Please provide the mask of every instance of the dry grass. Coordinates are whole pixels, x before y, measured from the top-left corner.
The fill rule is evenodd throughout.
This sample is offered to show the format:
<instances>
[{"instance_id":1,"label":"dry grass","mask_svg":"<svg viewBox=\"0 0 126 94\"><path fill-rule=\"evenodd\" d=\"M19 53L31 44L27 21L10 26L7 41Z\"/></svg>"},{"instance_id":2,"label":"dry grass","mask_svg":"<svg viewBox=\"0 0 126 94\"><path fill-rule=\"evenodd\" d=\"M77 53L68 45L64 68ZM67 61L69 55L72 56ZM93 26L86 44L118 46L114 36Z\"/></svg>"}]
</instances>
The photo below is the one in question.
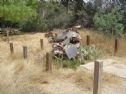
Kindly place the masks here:
<instances>
[{"instance_id":1,"label":"dry grass","mask_svg":"<svg viewBox=\"0 0 126 94\"><path fill-rule=\"evenodd\" d=\"M98 32L97 33L95 32L97 31L84 29L80 31L81 36L82 34L83 44L87 43L86 42L86 35L90 35L91 40L91 44L95 45L100 48L104 49L107 53L107 55L112 56L110 55L114 55L114 38L111 37L102 33ZM116 55L119 56L126 56L126 48L125 50L126 46L126 40L124 38L120 38L122 39L119 39L119 47L118 51Z\"/></svg>"},{"instance_id":2,"label":"dry grass","mask_svg":"<svg viewBox=\"0 0 126 94\"><path fill-rule=\"evenodd\" d=\"M9 46L9 44L7 44L6 39L5 37L0 38L0 94L59 94L59 93L55 93L56 90L58 92L56 85L60 84L61 82L61 86L60 87L65 90L67 88L71 88L71 86L75 87L72 89L76 90L79 87L89 90L93 89L92 88L93 74L89 72L86 70L77 70L75 71L70 69L66 69L54 70L53 71L51 74L44 71L45 69L45 57L44 57L46 52L51 50L51 45L49 44L47 39L45 38L43 33L35 33L33 34L29 34L14 36L10 37L10 41L13 42L14 46L14 54L12 55L10 55ZM108 42L107 38L106 40L102 39L104 37L97 34L94 36L95 33L93 32L87 31L85 32L80 32L83 38L85 38L86 35L89 34L93 37L90 38L92 39L91 43L95 44L100 47L101 45L101 47L105 46L107 48L104 43L104 41ZM112 83L110 84L114 84L118 82L118 78L109 74L105 74L105 77L103 77L105 84ZM28 48L28 59L26 60L23 59L22 52L23 49L22 48L23 45L26 45ZM39 43L41 38L45 39L44 40L44 50L41 50L40 47L40 43ZM49 85L51 89L54 88L53 92L47 90ZM69 94L71 93L60 93L62 94ZM99 40L97 42L93 41L95 40ZM76 86L72 86L77 84L77 88ZM75 93L78 94L83 94L81 93ZM124 47L126 46L122 46L120 47ZM74 92L71 94L75 94Z\"/></svg>"},{"instance_id":3,"label":"dry grass","mask_svg":"<svg viewBox=\"0 0 126 94\"><path fill-rule=\"evenodd\" d=\"M89 91L91 91L93 88L93 75L90 71L86 70L82 69L84 70L79 69L81 70L77 70L76 73L75 71L72 78L75 83L80 87ZM118 77L114 75L106 73L103 73L103 78L102 76L103 81L103 85L102 83L103 87L106 85L118 85L120 83L121 79Z\"/></svg>"},{"instance_id":4,"label":"dry grass","mask_svg":"<svg viewBox=\"0 0 126 94\"><path fill-rule=\"evenodd\" d=\"M89 71L85 70L78 70L80 71L76 71L74 74L73 79L76 84L80 87L84 89L91 90L93 85L93 73L92 75Z\"/></svg>"},{"instance_id":5,"label":"dry grass","mask_svg":"<svg viewBox=\"0 0 126 94\"><path fill-rule=\"evenodd\" d=\"M10 38L10 42L13 42L14 46L14 54L11 55L10 52L9 45L6 41L5 42L6 38L5 36L0 38L0 76L0 94L2 93L9 94L44 94L44 93L44 91L37 89L34 82L43 83L48 82L49 81L45 79L50 76L48 75L43 73L44 67L45 57L44 59L44 54L51 49L50 44L49 46L48 41L45 37L44 39L44 34L40 33L35 33L37 34L28 34L15 36L11 36ZM22 46L25 45L28 47L28 59L26 60L23 59L23 50ZM43 38L44 40L44 48L46 50L41 50L40 47L40 39ZM47 93L45 93L45 94L49 94ZM39 80L40 79L42 80ZM32 82L34 83L31 83Z\"/></svg>"}]
</instances>

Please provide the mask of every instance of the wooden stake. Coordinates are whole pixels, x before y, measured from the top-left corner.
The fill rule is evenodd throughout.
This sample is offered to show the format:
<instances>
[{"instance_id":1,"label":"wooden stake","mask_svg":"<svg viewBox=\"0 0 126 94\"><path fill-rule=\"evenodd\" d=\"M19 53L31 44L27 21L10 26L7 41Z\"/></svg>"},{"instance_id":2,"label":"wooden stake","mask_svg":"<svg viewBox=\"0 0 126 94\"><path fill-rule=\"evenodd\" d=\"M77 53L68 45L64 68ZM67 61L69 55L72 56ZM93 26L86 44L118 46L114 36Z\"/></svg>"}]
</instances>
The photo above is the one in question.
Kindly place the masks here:
<instances>
[{"instance_id":1,"label":"wooden stake","mask_svg":"<svg viewBox=\"0 0 126 94\"><path fill-rule=\"evenodd\" d=\"M90 45L90 36L88 34L86 37L86 45Z\"/></svg>"},{"instance_id":2,"label":"wooden stake","mask_svg":"<svg viewBox=\"0 0 126 94\"><path fill-rule=\"evenodd\" d=\"M52 57L51 53L47 52L46 55L46 71L52 71Z\"/></svg>"},{"instance_id":3,"label":"wooden stake","mask_svg":"<svg viewBox=\"0 0 126 94\"><path fill-rule=\"evenodd\" d=\"M10 43L10 53L13 54L14 52L14 50L13 43Z\"/></svg>"},{"instance_id":4,"label":"wooden stake","mask_svg":"<svg viewBox=\"0 0 126 94\"><path fill-rule=\"evenodd\" d=\"M25 46L23 46L23 58L26 59L27 59L27 47Z\"/></svg>"},{"instance_id":5,"label":"wooden stake","mask_svg":"<svg viewBox=\"0 0 126 94\"><path fill-rule=\"evenodd\" d=\"M103 62L95 61L94 72L94 76L93 89L93 94L102 94L101 87L102 89L102 76L103 66Z\"/></svg>"},{"instance_id":6,"label":"wooden stake","mask_svg":"<svg viewBox=\"0 0 126 94\"><path fill-rule=\"evenodd\" d=\"M40 39L40 45L41 49L44 49L43 40L44 39Z\"/></svg>"},{"instance_id":7,"label":"wooden stake","mask_svg":"<svg viewBox=\"0 0 126 94\"><path fill-rule=\"evenodd\" d=\"M115 55L118 51L118 38L115 39L114 49L114 53Z\"/></svg>"}]
</instances>

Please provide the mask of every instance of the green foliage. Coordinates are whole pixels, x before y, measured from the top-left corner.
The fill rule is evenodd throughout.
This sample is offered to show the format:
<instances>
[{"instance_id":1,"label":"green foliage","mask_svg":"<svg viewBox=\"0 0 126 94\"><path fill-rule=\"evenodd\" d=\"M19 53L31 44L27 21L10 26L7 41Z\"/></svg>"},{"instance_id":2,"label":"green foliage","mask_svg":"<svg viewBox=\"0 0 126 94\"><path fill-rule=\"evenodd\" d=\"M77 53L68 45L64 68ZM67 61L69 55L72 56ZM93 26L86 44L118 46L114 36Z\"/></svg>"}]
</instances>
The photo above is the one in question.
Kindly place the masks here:
<instances>
[{"instance_id":1,"label":"green foliage","mask_svg":"<svg viewBox=\"0 0 126 94\"><path fill-rule=\"evenodd\" d=\"M101 57L103 52L102 51L102 50L97 48L93 45L89 46L81 46L79 50L80 54L80 58L83 60L93 60L98 58Z\"/></svg>"},{"instance_id":2,"label":"green foliage","mask_svg":"<svg viewBox=\"0 0 126 94\"><path fill-rule=\"evenodd\" d=\"M119 7L113 7L98 9L96 13L96 7L91 3L84 3L84 1L82 0L67 0L55 1L51 0L45 1L47 0L40 0L38 3L38 0L1 0L0 3L0 22L11 25L16 23L16 25L20 25L20 28L24 31L48 31L53 29L54 28L64 28L70 27L76 24L80 24L86 27L89 27L94 25L96 29L104 31L108 31L113 33L114 34L119 34L119 36L122 32L123 34L124 24L126 29L126 19L125 14L126 16L125 5L124 7L125 3L124 0L121 0L121 8ZM125 12L121 11L124 10Z\"/></svg>"},{"instance_id":3,"label":"green foliage","mask_svg":"<svg viewBox=\"0 0 126 94\"><path fill-rule=\"evenodd\" d=\"M123 11L121 11L120 7L115 7L111 9L98 9L98 10L95 15L93 21L94 19L94 24L95 28L101 31L108 31L113 33L114 34L121 34L123 31L124 26L123 25L121 22L123 19Z\"/></svg>"},{"instance_id":4,"label":"green foliage","mask_svg":"<svg viewBox=\"0 0 126 94\"><path fill-rule=\"evenodd\" d=\"M4 19L4 20L8 20L14 22L19 22L23 21L32 16L36 16L36 14L37 16L36 11L29 7L24 5L20 5L16 4L16 5L11 4L9 5L0 6L0 16L5 18Z\"/></svg>"},{"instance_id":5,"label":"green foliage","mask_svg":"<svg viewBox=\"0 0 126 94\"><path fill-rule=\"evenodd\" d=\"M65 59L63 60L55 58L54 61L55 66L59 67L58 68L62 66L65 68L77 69L78 65L79 67L81 63L79 60L80 59L70 59L72 60L68 59Z\"/></svg>"},{"instance_id":6,"label":"green foliage","mask_svg":"<svg viewBox=\"0 0 126 94\"><path fill-rule=\"evenodd\" d=\"M48 25L47 21L45 19L41 19L41 20L37 17L32 17L28 19L27 20L22 22L20 25L21 30L24 31L29 32L38 31L36 32L40 31L38 32L44 31L48 31L52 29L50 25Z\"/></svg>"},{"instance_id":7,"label":"green foliage","mask_svg":"<svg viewBox=\"0 0 126 94\"><path fill-rule=\"evenodd\" d=\"M45 5L45 9L46 9L48 13L46 14L46 18L45 18L48 22L47 23L51 26L55 28L64 27L68 26L69 24L73 19L73 18L72 14L68 14L66 9L64 8L65 7L59 4L55 3L51 4L53 3L46 3Z\"/></svg>"},{"instance_id":8,"label":"green foliage","mask_svg":"<svg viewBox=\"0 0 126 94\"><path fill-rule=\"evenodd\" d=\"M124 14L122 24L123 22L124 28L126 31L126 8L124 8ZM125 32L125 33L126 33L126 32Z\"/></svg>"},{"instance_id":9,"label":"green foliage","mask_svg":"<svg viewBox=\"0 0 126 94\"><path fill-rule=\"evenodd\" d=\"M79 66L80 66L81 62L77 59L73 59L71 60L64 60L63 62L63 66L66 67L70 68L75 69Z\"/></svg>"},{"instance_id":10,"label":"green foliage","mask_svg":"<svg viewBox=\"0 0 126 94\"><path fill-rule=\"evenodd\" d=\"M118 23L117 25L116 23L114 30L117 35L119 35L123 34L124 30L124 28L123 24Z\"/></svg>"},{"instance_id":11,"label":"green foliage","mask_svg":"<svg viewBox=\"0 0 126 94\"><path fill-rule=\"evenodd\" d=\"M73 18L74 17L70 14L68 14L66 13L66 9L64 9L64 7L56 3L51 3L47 2L49 3L44 3L44 5L42 4L44 6L38 7L41 9L44 11L45 11L45 13L43 17L43 12L39 12L38 16L32 17L28 19L27 20L22 22L20 26L21 27L23 31L49 31L53 29L54 28L58 28L67 27L72 24L70 24Z\"/></svg>"},{"instance_id":12,"label":"green foliage","mask_svg":"<svg viewBox=\"0 0 126 94\"><path fill-rule=\"evenodd\" d=\"M0 16L5 18L4 19L4 20L8 20L14 22L19 22L23 21L32 16L36 16L37 14L35 9L34 8L35 6L33 5L37 4L37 0L31 0L33 1L29 0L8 0L1 2L4 4L0 5Z\"/></svg>"}]
</instances>

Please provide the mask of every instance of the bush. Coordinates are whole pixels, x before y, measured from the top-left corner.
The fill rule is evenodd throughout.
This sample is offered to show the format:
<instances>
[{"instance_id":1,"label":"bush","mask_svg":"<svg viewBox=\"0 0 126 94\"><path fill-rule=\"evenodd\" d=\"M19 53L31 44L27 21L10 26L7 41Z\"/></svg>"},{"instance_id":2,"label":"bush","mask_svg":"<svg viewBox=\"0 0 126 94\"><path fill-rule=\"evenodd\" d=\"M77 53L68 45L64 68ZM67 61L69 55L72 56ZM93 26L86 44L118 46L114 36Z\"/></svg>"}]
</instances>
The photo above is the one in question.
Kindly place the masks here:
<instances>
[{"instance_id":1,"label":"bush","mask_svg":"<svg viewBox=\"0 0 126 94\"><path fill-rule=\"evenodd\" d=\"M72 13L67 13L67 11L65 7L59 4L55 3L51 4L53 3L46 3L45 5L45 9L46 9L48 13L46 14L45 18L49 26L53 27L54 28L61 28L64 27L62 28L67 27L72 24L70 23L74 20L74 16L73 18Z\"/></svg>"},{"instance_id":2,"label":"bush","mask_svg":"<svg viewBox=\"0 0 126 94\"><path fill-rule=\"evenodd\" d=\"M116 35L117 34L122 34L123 32L124 25L121 23L123 19L123 12L120 7L116 7L118 6L115 7L110 9L111 8L107 9L98 9L95 15L93 21L94 19L94 25L97 30L111 32L111 33Z\"/></svg>"},{"instance_id":3,"label":"bush","mask_svg":"<svg viewBox=\"0 0 126 94\"><path fill-rule=\"evenodd\" d=\"M22 31L27 31L25 32L31 31L29 32L38 31L36 32L40 31L39 32L43 31L41 32L46 31L48 31L52 29L52 28L49 23L48 25L48 21L45 19L40 19L37 17L32 17L30 18L25 21L21 23L20 22L20 27Z\"/></svg>"},{"instance_id":4,"label":"bush","mask_svg":"<svg viewBox=\"0 0 126 94\"><path fill-rule=\"evenodd\" d=\"M93 60L98 58L102 56L102 50L97 48L93 45L89 46L81 46L79 50L80 54L81 61L82 59L83 61L86 60Z\"/></svg>"},{"instance_id":5,"label":"bush","mask_svg":"<svg viewBox=\"0 0 126 94\"><path fill-rule=\"evenodd\" d=\"M22 30L23 31L49 31L53 29L54 28L63 28L71 26L71 24L74 19L71 13L67 13L66 9L61 5L57 3L51 3L47 2L43 4L45 5L41 6L40 8L41 10L41 7L42 7L43 10L44 8L45 13L43 17L43 12L40 11L37 16L31 17L28 19L22 22L21 21L20 27Z\"/></svg>"},{"instance_id":6,"label":"bush","mask_svg":"<svg viewBox=\"0 0 126 94\"><path fill-rule=\"evenodd\" d=\"M37 14L35 9L33 9L29 6L18 4L10 4L8 5L0 6L0 17L4 17L4 20L8 20L14 22L19 22L24 21L30 17L32 16L36 16Z\"/></svg>"}]
</instances>

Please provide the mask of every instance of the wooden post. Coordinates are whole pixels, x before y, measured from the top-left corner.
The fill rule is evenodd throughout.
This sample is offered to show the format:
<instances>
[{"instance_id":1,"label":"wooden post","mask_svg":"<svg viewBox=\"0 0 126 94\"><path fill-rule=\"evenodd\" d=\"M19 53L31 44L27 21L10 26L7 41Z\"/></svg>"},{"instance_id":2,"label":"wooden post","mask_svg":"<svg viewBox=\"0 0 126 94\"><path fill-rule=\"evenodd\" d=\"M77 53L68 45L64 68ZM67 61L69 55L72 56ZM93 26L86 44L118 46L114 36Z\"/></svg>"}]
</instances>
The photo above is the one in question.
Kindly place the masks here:
<instances>
[{"instance_id":1,"label":"wooden post","mask_svg":"<svg viewBox=\"0 0 126 94\"><path fill-rule=\"evenodd\" d=\"M40 45L41 49L44 49L43 40L44 39L40 39Z\"/></svg>"},{"instance_id":2,"label":"wooden post","mask_svg":"<svg viewBox=\"0 0 126 94\"><path fill-rule=\"evenodd\" d=\"M90 45L90 36L88 34L86 37L86 45Z\"/></svg>"},{"instance_id":3,"label":"wooden post","mask_svg":"<svg viewBox=\"0 0 126 94\"><path fill-rule=\"evenodd\" d=\"M27 46L23 46L23 58L26 59L27 59Z\"/></svg>"},{"instance_id":4,"label":"wooden post","mask_svg":"<svg viewBox=\"0 0 126 94\"><path fill-rule=\"evenodd\" d=\"M57 33L55 33L55 37L57 37Z\"/></svg>"},{"instance_id":5,"label":"wooden post","mask_svg":"<svg viewBox=\"0 0 126 94\"><path fill-rule=\"evenodd\" d=\"M94 72L94 76L93 89L93 94L102 94L101 87L102 89L102 74L103 66L103 62L95 61Z\"/></svg>"},{"instance_id":6,"label":"wooden post","mask_svg":"<svg viewBox=\"0 0 126 94\"><path fill-rule=\"evenodd\" d=\"M52 71L52 57L51 53L47 52L46 55L46 71Z\"/></svg>"},{"instance_id":7,"label":"wooden post","mask_svg":"<svg viewBox=\"0 0 126 94\"><path fill-rule=\"evenodd\" d=\"M14 52L14 50L13 43L10 43L10 53L13 54Z\"/></svg>"},{"instance_id":8,"label":"wooden post","mask_svg":"<svg viewBox=\"0 0 126 94\"><path fill-rule=\"evenodd\" d=\"M114 53L115 55L118 51L118 38L115 39L114 49Z\"/></svg>"}]
</instances>

